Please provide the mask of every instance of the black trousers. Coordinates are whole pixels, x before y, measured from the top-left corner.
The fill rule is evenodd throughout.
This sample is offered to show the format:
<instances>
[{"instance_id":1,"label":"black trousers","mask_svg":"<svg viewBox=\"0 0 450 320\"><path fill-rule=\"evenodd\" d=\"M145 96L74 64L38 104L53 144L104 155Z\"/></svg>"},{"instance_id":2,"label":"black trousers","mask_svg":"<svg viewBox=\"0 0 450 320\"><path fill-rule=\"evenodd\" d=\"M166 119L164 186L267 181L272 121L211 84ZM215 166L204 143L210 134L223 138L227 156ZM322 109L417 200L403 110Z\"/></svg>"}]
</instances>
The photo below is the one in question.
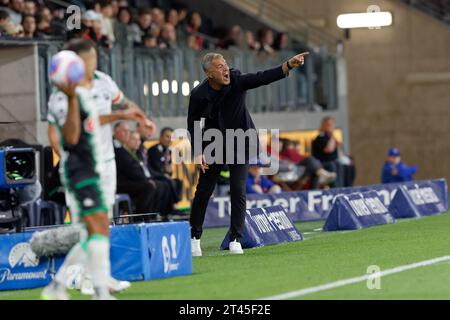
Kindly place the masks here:
<instances>
[{"instance_id":1,"label":"black trousers","mask_svg":"<svg viewBox=\"0 0 450 320\"><path fill-rule=\"evenodd\" d=\"M231 208L230 241L237 239L238 241L242 238L245 220L246 202L246 183L248 172L248 164L228 164L230 172L230 192ZM196 239L200 239L202 234L205 215L208 202L214 190L224 164L211 164L204 174L201 171L195 195L192 204L190 217L191 233L191 237L195 237Z\"/></svg>"},{"instance_id":2,"label":"black trousers","mask_svg":"<svg viewBox=\"0 0 450 320\"><path fill-rule=\"evenodd\" d=\"M312 189L317 189L319 185L318 183L319 179L316 173L318 170L322 168L322 165L320 161L313 157L307 157L300 162L296 165L304 166L305 167L305 171L304 176L309 176L311 180L311 185Z\"/></svg>"}]
</instances>

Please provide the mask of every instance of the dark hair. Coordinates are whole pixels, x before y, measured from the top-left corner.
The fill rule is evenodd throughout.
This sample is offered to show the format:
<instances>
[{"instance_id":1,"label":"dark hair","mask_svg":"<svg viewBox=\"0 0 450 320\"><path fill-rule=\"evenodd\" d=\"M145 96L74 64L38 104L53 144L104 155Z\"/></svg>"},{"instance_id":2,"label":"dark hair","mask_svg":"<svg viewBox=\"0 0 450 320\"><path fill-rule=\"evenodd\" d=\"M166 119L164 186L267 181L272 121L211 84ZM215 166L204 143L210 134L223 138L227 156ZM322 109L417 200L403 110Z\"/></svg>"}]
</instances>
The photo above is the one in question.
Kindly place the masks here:
<instances>
[{"instance_id":1,"label":"dark hair","mask_svg":"<svg viewBox=\"0 0 450 320\"><path fill-rule=\"evenodd\" d=\"M172 131L172 132L174 131L173 128L169 127L165 127L163 128L162 128L160 132L160 136L163 136L161 135L165 134L166 131Z\"/></svg>"},{"instance_id":2,"label":"dark hair","mask_svg":"<svg viewBox=\"0 0 450 320\"><path fill-rule=\"evenodd\" d=\"M25 19L30 17L34 19L36 22L36 17L34 15L28 14L24 14L26 15L23 15L22 21L22 25L23 23L25 20Z\"/></svg>"},{"instance_id":3,"label":"dark hair","mask_svg":"<svg viewBox=\"0 0 450 320\"><path fill-rule=\"evenodd\" d=\"M133 20L133 16L131 11L129 7L125 7L121 6L123 7L119 7L117 14L117 19L119 19L120 14L124 11L128 12L128 13L130 17L129 25L130 24L131 24Z\"/></svg>"},{"instance_id":4,"label":"dark hair","mask_svg":"<svg viewBox=\"0 0 450 320\"><path fill-rule=\"evenodd\" d=\"M0 10L0 19L7 19L9 17L9 13L8 12L4 10Z\"/></svg>"},{"instance_id":5,"label":"dark hair","mask_svg":"<svg viewBox=\"0 0 450 320\"><path fill-rule=\"evenodd\" d=\"M102 0L98 1L98 2L101 8L104 8L111 5L111 1L109 0Z\"/></svg>"},{"instance_id":6,"label":"dark hair","mask_svg":"<svg viewBox=\"0 0 450 320\"><path fill-rule=\"evenodd\" d=\"M264 27L259 30L258 31L258 40L261 42L264 37L265 37L267 33L272 31L271 29L267 27Z\"/></svg>"},{"instance_id":7,"label":"dark hair","mask_svg":"<svg viewBox=\"0 0 450 320\"><path fill-rule=\"evenodd\" d=\"M95 48L95 44L90 40L89 39L75 38L76 39L71 39L64 47L63 49L66 50L74 51L75 53L79 54L83 52L87 52L91 50L93 48Z\"/></svg>"},{"instance_id":8,"label":"dark hair","mask_svg":"<svg viewBox=\"0 0 450 320\"><path fill-rule=\"evenodd\" d=\"M284 32L281 32L277 34L274 41L274 45L273 46L275 50L280 50L282 49L281 46L282 37L285 35L288 36L288 34Z\"/></svg>"},{"instance_id":9,"label":"dark hair","mask_svg":"<svg viewBox=\"0 0 450 320\"><path fill-rule=\"evenodd\" d=\"M151 15L151 9L147 8L141 8L140 10L139 8L138 15L139 16L147 14Z\"/></svg>"}]
</instances>

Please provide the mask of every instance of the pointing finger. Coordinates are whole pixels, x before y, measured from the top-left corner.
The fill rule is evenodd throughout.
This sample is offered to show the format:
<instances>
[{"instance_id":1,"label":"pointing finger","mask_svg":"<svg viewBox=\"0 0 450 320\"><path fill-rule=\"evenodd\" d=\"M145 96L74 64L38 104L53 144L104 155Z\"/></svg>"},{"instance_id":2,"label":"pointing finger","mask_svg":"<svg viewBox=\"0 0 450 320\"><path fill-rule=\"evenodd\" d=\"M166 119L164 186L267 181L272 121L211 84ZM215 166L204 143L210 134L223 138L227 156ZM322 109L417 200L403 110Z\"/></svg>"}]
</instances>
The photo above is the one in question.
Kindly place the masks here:
<instances>
[{"instance_id":1,"label":"pointing finger","mask_svg":"<svg viewBox=\"0 0 450 320\"><path fill-rule=\"evenodd\" d=\"M302 56L302 57L310 54L310 52L304 52L297 55L298 56Z\"/></svg>"}]
</instances>

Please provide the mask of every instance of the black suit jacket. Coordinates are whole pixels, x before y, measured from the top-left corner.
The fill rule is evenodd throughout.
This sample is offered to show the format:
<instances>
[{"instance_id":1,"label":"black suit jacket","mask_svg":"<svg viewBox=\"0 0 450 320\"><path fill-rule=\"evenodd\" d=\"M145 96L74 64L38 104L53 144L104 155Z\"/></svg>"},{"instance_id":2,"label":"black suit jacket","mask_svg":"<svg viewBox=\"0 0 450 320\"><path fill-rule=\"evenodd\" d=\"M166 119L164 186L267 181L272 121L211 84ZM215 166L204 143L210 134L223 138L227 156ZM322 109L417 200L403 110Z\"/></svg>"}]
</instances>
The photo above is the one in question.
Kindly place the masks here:
<instances>
[{"instance_id":1,"label":"black suit jacket","mask_svg":"<svg viewBox=\"0 0 450 320\"><path fill-rule=\"evenodd\" d=\"M124 147L114 147L116 163L117 171L117 180L119 184L124 181L144 182L148 180L142 168L140 163L134 158L130 154Z\"/></svg>"},{"instance_id":2,"label":"black suit jacket","mask_svg":"<svg viewBox=\"0 0 450 320\"><path fill-rule=\"evenodd\" d=\"M190 136L192 146L193 154L198 156L199 152L194 151L193 143L196 139L194 127L194 122L205 117L205 123L204 130L212 128L218 129L225 133L225 129L241 129L245 131L249 129L256 129L252 119L247 109L245 99L247 90L266 85L286 77L281 66L255 73L241 74L240 70L230 69L230 84L214 95L210 94L212 89L206 79L191 91L188 114L187 125Z\"/></svg>"}]
</instances>

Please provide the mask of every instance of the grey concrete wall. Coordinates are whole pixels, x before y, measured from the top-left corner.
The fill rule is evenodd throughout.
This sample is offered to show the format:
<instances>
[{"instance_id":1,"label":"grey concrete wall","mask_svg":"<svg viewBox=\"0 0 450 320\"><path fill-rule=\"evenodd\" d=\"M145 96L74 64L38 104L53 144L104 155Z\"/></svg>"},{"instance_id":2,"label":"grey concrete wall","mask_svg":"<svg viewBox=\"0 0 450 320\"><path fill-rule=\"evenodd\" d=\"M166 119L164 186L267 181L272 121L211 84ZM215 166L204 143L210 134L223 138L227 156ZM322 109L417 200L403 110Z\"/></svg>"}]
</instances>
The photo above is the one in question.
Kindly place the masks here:
<instances>
[{"instance_id":1,"label":"grey concrete wall","mask_svg":"<svg viewBox=\"0 0 450 320\"><path fill-rule=\"evenodd\" d=\"M0 47L0 141L9 138L16 138L21 139L29 143L36 143L38 135L37 131L38 97L37 82L36 78L37 74L37 56L33 45L9 47Z\"/></svg>"},{"instance_id":2,"label":"grey concrete wall","mask_svg":"<svg viewBox=\"0 0 450 320\"><path fill-rule=\"evenodd\" d=\"M430 178L443 177L450 179L450 70L450 27L421 12L404 5L400 1L334 0L286 0L280 1L270 0L292 12L297 12L311 22L320 21L325 31L343 38L343 31L336 26L336 18L340 13L365 12L368 6L376 4L384 11L390 11L393 15L393 25L379 30L359 29L352 29L350 39L344 42L344 54L347 65L348 79L348 98L350 142L352 153L356 160L358 174L357 184L379 183L380 170L388 148L395 145L401 149L404 161L419 165L418 178Z\"/></svg>"}]
</instances>

